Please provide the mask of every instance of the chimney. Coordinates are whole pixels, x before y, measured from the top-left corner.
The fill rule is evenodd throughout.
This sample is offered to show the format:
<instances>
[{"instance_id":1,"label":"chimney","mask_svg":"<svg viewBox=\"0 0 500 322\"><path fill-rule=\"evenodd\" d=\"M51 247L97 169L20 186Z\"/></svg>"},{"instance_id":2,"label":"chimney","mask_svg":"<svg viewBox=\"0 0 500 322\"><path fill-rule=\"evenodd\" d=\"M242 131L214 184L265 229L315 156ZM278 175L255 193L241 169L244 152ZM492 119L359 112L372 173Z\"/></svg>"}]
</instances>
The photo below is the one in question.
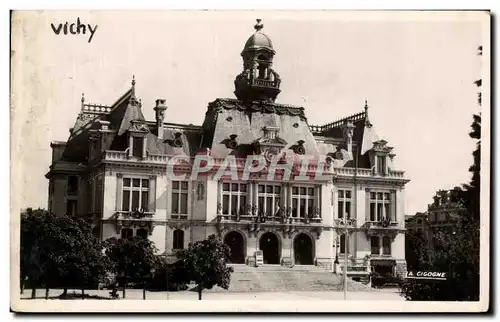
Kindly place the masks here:
<instances>
[{"instance_id":1,"label":"chimney","mask_svg":"<svg viewBox=\"0 0 500 322\"><path fill-rule=\"evenodd\" d=\"M157 99L156 102L156 106L154 107L155 115L156 122L157 134L158 139L164 139L163 134L164 133L163 129L163 125L165 113L168 107L165 105L166 101L165 99Z\"/></svg>"}]
</instances>

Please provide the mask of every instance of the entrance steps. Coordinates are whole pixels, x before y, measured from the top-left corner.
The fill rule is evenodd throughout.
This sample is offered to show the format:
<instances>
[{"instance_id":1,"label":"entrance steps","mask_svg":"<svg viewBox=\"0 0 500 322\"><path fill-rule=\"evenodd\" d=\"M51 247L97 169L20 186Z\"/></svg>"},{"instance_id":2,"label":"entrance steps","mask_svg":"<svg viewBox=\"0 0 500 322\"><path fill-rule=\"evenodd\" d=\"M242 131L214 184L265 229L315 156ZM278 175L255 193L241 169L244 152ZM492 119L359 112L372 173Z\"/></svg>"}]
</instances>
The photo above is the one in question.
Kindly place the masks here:
<instances>
[{"instance_id":1,"label":"entrance steps","mask_svg":"<svg viewBox=\"0 0 500 322\"><path fill-rule=\"evenodd\" d=\"M218 287L205 291L220 292L258 292L289 291L343 291L343 279L342 275L338 275L327 271L323 268L312 265L297 265L291 268L278 265L266 265L255 267L245 265L229 264L235 271L231 274L231 278L229 290L224 290ZM348 278L348 290L353 291L372 291L371 287Z\"/></svg>"}]
</instances>

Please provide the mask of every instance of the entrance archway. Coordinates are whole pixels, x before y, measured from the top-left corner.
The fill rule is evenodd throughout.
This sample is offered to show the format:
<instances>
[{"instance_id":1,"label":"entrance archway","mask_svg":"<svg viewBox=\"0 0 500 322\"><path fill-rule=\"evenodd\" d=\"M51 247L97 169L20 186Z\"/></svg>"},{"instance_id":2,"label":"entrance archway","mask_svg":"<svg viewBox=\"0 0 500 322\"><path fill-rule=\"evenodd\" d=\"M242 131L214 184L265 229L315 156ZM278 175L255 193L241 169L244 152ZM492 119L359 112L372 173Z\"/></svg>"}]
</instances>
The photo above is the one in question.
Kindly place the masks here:
<instances>
[{"instance_id":1,"label":"entrance archway","mask_svg":"<svg viewBox=\"0 0 500 322\"><path fill-rule=\"evenodd\" d=\"M261 236L259 243L259 249L263 251L263 256L264 264L280 264L280 246L278 238L275 234L271 232L267 232Z\"/></svg>"},{"instance_id":2,"label":"entrance archway","mask_svg":"<svg viewBox=\"0 0 500 322\"><path fill-rule=\"evenodd\" d=\"M295 264L300 265L313 265L313 243L309 235L302 233L295 237L294 242L294 254Z\"/></svg>"},{"instance_id":3,"label":"entrance archway","mask_svg":"<svg viewBox=\"0 0 500 322\"><path fill-rule=\"evenodd\" d=\"M229 263L241 264L245 263L245 246L244 239L241 233L235 231L231 231L225 236L224 240L224 244L228 245L230 249Z\"/></svg>"}]
</instances>

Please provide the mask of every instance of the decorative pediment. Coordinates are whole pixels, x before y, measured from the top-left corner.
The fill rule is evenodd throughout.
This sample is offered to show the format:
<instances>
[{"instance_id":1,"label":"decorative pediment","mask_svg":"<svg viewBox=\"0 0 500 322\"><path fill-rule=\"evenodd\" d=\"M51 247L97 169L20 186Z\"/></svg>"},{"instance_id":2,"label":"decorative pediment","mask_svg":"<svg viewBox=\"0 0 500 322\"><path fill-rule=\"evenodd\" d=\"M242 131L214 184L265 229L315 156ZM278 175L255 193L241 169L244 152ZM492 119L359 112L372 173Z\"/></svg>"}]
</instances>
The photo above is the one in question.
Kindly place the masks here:
<instances>
[{"instance_id":1,"label":"decorative pediment","mask_svg":"<svg viewBox=\"0 0 500 322\"><path fill-rule=\"evenodd\" d=\"M149 133L149 128L144 120L132 120L131 123L132 123L129 129L130 132L141 133L145 134Z\"/></svg>"},{"instance_id":2,"label":"decorative pediment","mask_svg":"<svg viewBox=\"0 0 500 322\"><path fill-rule=\"evenodd\" d=\"M281 151L288 143L284 140L278 136L279 127L274 127L267 126L263 128L264 136L258 139L254 142L254 146L257 153L264 155L269 162L273 157L278 155Z\"/></svg>"},{"instance_id":3,"label":"decorative pediment","mask_svg":"<svg viewBox=\"0 0 500 322\"><path fill-rule=\"evenodd\" d=\"M385 154L389 154L393 149L393 147L386 146L388 142L384 140L379 140L375 142L373 142L373 151L376 152L380 152Z\"/></svg>"},{"instance_id":4,"label":"decorative pediment","mask_svg":"<svg viewBox=\"0 0 500 322\"><path fill-rule=\"evenodd\" d=\"M279 129L280 131L279 127L277 127L267 126L263 128L264 136L260 138L255 141L262 145L271 145L280 146L284 146L288 143L283 139L278 136Z\"/></svg>"}]
</instances>

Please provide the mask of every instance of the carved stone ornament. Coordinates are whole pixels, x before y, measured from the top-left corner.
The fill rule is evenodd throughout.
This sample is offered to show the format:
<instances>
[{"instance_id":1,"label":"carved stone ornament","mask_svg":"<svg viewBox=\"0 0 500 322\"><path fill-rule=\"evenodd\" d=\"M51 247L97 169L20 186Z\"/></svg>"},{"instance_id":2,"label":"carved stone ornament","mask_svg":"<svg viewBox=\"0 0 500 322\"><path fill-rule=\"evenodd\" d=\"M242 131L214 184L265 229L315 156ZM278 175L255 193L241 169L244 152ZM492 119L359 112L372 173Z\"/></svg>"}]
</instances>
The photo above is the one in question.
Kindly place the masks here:
<instances>
[{"instance_id":1,"label":"carved stone ornament","mask_svg":"<svg viewBox=\"0 0 500 322\"><path fill-rule=\"evenodd\" d=\"M174 139L172 140L171 141L171 146L178 148L181 148L183 146L182 137L182 133L178 132L177 131L174 135Z\"/></svg>"},{"instance_id":2,"label":"carved stone ornament","mask_svg":"<svg viewBox=\"0 0 500 322\"><path fill-rule=\"evenodd\" d=\"M189 228L193 225L191 221L171 221L167 223L167 227L168 227L171 229L185 229Z\"/></svg>"},{"instance_id":3,"label":"carved stone ornament","mask_svg":"<svg viewBox=\"0 0 500 322\"><path fill-rule=\"evenodd\" d=\"M131 128L130 126L129 131L133 132L144 133L148 133L149 131L147 124L141 121L131 121L132 123Z\"/></svg>"},{"instance_id":4,"label":"carved stone ornament","mask_svg":"<svg viewBox=\"0 0 500 322\"><path fill-rule=\"evenodd\" d=\"M294 148L294 152L299 155L304 155L306 152L304 145L305 141L303 140L299 140Z\"/></svg>"}]
</instances>

